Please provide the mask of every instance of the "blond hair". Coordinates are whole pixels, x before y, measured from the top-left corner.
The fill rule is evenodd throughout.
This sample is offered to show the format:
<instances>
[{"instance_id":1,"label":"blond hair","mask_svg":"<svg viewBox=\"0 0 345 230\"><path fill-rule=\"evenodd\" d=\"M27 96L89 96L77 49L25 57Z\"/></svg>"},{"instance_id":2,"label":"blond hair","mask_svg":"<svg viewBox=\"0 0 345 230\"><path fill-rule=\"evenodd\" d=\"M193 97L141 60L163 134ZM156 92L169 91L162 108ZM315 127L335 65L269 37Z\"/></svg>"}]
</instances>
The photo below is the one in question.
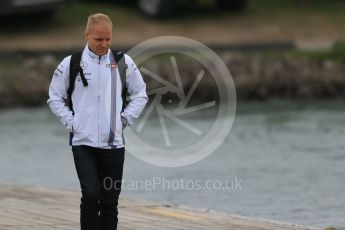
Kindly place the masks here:
<instances>
[{"instance_id":1,"label":"blond hair","mask_svg":"<svg viewBox=\"0 0 345 230\"><path fill-rule=\"evenodd\" d=\"M88 19L86 27L86 32L89 32L92 27L93 26L102 23L108 23L112 29L113 25L111 19L106 15L102 13L97 13L88 16Z\"/></svg>"}]
</instances>

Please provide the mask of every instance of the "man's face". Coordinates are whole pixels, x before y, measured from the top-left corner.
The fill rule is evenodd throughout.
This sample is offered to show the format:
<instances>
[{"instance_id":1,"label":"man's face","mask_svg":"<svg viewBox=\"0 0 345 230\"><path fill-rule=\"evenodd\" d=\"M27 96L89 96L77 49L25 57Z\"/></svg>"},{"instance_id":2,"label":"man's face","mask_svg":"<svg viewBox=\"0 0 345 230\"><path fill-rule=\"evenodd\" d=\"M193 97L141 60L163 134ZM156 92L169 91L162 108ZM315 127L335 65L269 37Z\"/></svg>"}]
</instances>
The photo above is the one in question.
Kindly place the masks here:
<instances>
[{"instance_id":1,"label":"man's face","mask_svg":"<svg viewBox=\"0 0 345 230\"><path fill-rule=\"evenodd\" d=\"M100 23L92 26L91 26L90 30L85 32L85 38L88 44L89 48L90 49L96 54L102 56L100 55L105 55L110 47L111 43L112 35L112 29L110 25L106 23Z\"/></svg>"}]
</instances>

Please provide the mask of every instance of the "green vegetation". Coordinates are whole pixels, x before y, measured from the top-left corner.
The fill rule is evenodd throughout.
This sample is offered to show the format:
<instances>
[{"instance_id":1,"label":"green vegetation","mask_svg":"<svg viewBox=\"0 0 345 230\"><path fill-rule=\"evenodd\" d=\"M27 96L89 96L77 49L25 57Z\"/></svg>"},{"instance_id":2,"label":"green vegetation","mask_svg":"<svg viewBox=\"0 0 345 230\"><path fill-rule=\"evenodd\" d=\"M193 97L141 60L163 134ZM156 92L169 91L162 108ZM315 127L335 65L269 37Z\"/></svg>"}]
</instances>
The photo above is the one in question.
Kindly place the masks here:
<instances>
[{"instance_id":1,"label":"green vegetation","mask_svg":"<svg viewBox=\"0 0 345 230\"><path fill-rule=\"evenodd\" d=\"M299 21L324 20L336 23L345 22L345 1L339 0L252 0L248 0L248 5L246 11L237 13L233 12L231 13L217 9L213 3L212 5L213 0L205 0L200 2L197 10L191 10L191 7L184 9L179 9L168 22L174 21L180 23L183 21L191 21L202 20L198 22L210 20L227 19L246 19L254 17L261 17L264 19L272 19L280 21ZM143 22L152 22L152 20L146 18L140 14L136 7L128 4L119 3L104 0L102 1L81 1L69 4L57 14L57 19L60 24L68 24L72 23L75 25L83 24L88 15L95 12L103 12L110 15L115 22L118 21L125 24L139 25Z\"/></svg>"},{"instance_id":2,"label":"green vegetation","mask_svg":"<svg viewBox=\"0 0 345 230\"><path fill-rule=\"evenodd\" d=\"M65 6L57 13L56 18L57 23L62 26L71 25L71 26L80 25L84 25L86 21L88 16L93 13L100 12L107 14L112 18L113 22L119 24L118 22L121 22L121 25L135 24L139 23L144 20L142 16L138 13L136 9L126 5L121 4L117 4L106 2L99 1L101 2L76 2L69 4Z\"/></svg>"},{"instance_id":3,"label":"green vegetation","mask_svg":"<svg viewBox=\"0 0 345 230\"><path fill-rule=\"evenodd\" d=\"M345 11L339 7L344 7L345 3L341 0L286 0L249 0L249 8L254 9L259 12L259 11L264 12L269 12L273 10L277 11L286 10L293 10L298 11L296 10L305 11L317 11L330 12L336 10L340 11L338 10Z\"/></svg>"},{"instance_id":4,"label":"green vegetation","mask_svg":"<svg viewBox=\"0 0 345 230\"><path fill-rule=\"evenodd\" d=\"M103 12L109 15L112 19L115 25L129 30L147 28L148 30L153 29L149 26L154 25L154 29L160 29L172 32L170 34L184 34L186 29L192 31L196 25L204 25L210 27L217 26L221 27L234 26L242 27L246 29L260 25L266 25L274 27L281 25L285 29L300 27L300 32L312 25L314 29L320 27L320 33L324 33L323 28L334 27L329 31L334 31L343 28L345 21L345 0L248 0L248 5L246 10L241 13L231 13L219 10L213 3L213 0L201 0L197 10L190 10L191 6L184 10L180 8L174 17L168 20L154 20L144 17L135 6L129 4L119 3L115 0L89 1L75 2L67 5L57 13L56 17L57 25L63 29L66 27L72 28L76 26L84 26L87 16L96 12ZM268 58L281 58L284 54L292 55L297 58L307 58L319 60L326 59L345 61L345 43L341 43L328 51L277 51L271 50L260 52L260 55L264 55ZM223 36L219 34L216 36Z\"/></svg>"},{"instance_id":5,"label":"green vegetation","mask_svg":"<svg viewBox=\"0 0 345 230\"><path fill-rule=\"evenodd\" d=\"M328 50L288 50L284 51L272 49L267 49L267 50L248 52L254 55L259 55L263 57L271 60L274 59L280 59L285 57L286 56L290 56L296 58L302 59L319 60L327 60L325 59L338 61L345 62L345 42L338 42L332 49Z\"/></svg>"},{"instance_id":6,"label":"green vegetation","mask_svg":"<svg viewBox=\"0 0 345 230\"><path fill-rule=\"evenodd\" d=\"M305 27L308 31L308 27L317 25L320 27L326 28L331 26L334 27L336 26L343 27L345 20L345 1L339 0L250 0L247 9L244 14L239 16L241 20L258 20L268 24L278 24L284 27ZM321 29L319 33L323 33Z\"/></svg>"},{"instance_id":7,"label":"green vegetation","mask_svg":"<svg viewBox=\"0 0 345 230\"><path fill-rule=\"evenodd\" d=\"M313 14L313 15L317 14L332 17L340 18L345 19L345 1L339 0L285 0L249 0L248 8L247 12L250 14L261 15L273 15L277 16L288 15L302 16L303 17Z\"/></svg>"},{"instance_id":8,"label":"green vegetation","mask_svg":"<svg viewBox=\"0 0 345 230\"><path fill-rule=\"evenodd\" d=\"M293 55L296 57L301 58L305 58L317 60L321 60L328 59L341 61L345 62L345 43L340 43L328 51L293 51Z\"/></svg>"}]
</instances>

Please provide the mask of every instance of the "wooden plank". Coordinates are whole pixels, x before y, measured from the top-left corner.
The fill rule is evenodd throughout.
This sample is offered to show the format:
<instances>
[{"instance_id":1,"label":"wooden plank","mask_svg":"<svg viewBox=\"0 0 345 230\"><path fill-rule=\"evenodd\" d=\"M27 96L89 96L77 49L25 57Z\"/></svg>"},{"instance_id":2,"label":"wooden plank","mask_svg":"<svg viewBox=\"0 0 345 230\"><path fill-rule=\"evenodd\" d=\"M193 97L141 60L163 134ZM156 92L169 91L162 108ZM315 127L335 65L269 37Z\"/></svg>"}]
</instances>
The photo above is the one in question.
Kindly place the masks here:
<instances>
[{"instance_id":1,"label":"wooden plank","mask_svg":"<svg viewBox=\"0 0 345 230\"><path fill-rule=\"evenodd\" d=\"M79 228L79 210L80 194L76 191L70 191L42 188L38 188L7 186L1 185L0 190L0 230L50 230L57 229L70 230ZM120 197L119 206L119 229L130 230L153 230L157 229L176 230L186 230L191 229L206 230L210 229L217 230L302 230L312 230L309 228L285 224L276 223L268 221L242 218L221 213L203 211L146 202L137 201Z\"/></svg>"}]
</instances>

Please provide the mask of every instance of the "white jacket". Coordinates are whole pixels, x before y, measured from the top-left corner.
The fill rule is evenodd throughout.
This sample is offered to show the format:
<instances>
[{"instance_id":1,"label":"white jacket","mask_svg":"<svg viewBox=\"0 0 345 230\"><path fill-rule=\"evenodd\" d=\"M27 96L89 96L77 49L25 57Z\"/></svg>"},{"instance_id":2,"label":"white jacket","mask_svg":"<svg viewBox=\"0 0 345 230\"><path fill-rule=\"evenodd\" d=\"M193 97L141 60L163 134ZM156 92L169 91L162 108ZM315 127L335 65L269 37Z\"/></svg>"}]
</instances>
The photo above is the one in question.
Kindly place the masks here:
<instances>
[{"instance_id":1,"label":"white jacket","mask_svg":"<svg viewBox=\"0 0 345 230\"><path fill-rule=\"evenodd\" d=\"M53 112L67 129L73 133L72 146L84 145L101 148L118 148L124 146L122 117L131 125L135 119L139 116L148 100L146 92L146 86L140 73L134 62L128 55L124 55L127 66L126 79L126 84L129 97L129 103L122 112L121 82L120 75L117 67L112 66L113 56L110 49L105 56L99 56L93 53L86 45L81 58L81 66L88 83L87 87L84 86L78 73L75 83L75 87L72 96L74 115L72 115L72 111L64 104L67 97L67 90L69 86L69 76L70 60L71 56L66 57L55 70L49 90L49 98L47 102Z\"/></svg>"}]
</instances>

